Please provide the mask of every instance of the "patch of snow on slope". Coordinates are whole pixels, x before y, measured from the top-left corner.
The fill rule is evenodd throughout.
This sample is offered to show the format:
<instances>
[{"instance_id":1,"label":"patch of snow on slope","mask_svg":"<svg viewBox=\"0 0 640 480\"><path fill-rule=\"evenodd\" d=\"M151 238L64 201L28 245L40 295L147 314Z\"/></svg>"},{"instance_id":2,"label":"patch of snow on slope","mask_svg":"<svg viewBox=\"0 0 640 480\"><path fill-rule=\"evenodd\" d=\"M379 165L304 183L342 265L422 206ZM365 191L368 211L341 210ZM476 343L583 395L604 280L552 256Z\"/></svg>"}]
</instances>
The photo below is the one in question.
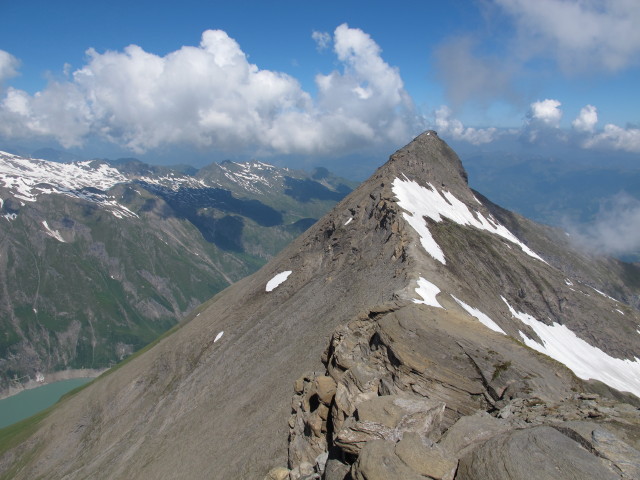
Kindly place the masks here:
<instances>
[{"instance_id":1,"label":"patch of snow on slope","mask_svg":"<svg viewBox=\"0 0 640 480\"><path fill-rule=\"evenodd\" d=\"M435 307L443 308L439 303L436 298L436 297L440 290L437 286L431 283L424 278L420 277L418 280L418 286L415 290L417 294L421 296L423 300L415 299L412 301L415 303L419 303L424 304Z\"/></svg>"},{"instance_id":2,"label":"patch of snow on slope","mask_svg":"<svg viewBox=\"0 0 640 480\"><path fill-rule=\"evenodd\" d=\"M183 188L205 188L209 186L203 181L186 175L177 176L172 173L168 175L151 177L149 176L141 176L136 180L144 185L154 185L161 186L176 192Z\"/></svg>"},{"instance_id":3,"label":"patch of snow on slope","mask_svg":"<svg viewBox=\"0 0 640 480\"><path fill-rule=\"evenodd\" d=\"M216 336L214 340L214 344L216 342L223 336L224 332L222 331L220 332L216 335Z\"/></svg>"},{"instance_id":4,"label":"patch of snow on slope","mask_svg":"<svg viewBox=\"0 0 640 480\"><path fill-rule=\"evenodd\" d=\"M499 326L489 317L485 314L479 310L475 308L468 305L452 295L452 298L468 313L480 321L484 325L490 329L499 333L506 335L506 332Z\"/></svg>"},{"instance_id":5,"label":"patch of snow on slope","mask_svg":"<svg viewBox=\"0 0 640 480\"><path fill-rule=\"evenodd\" d=\"M58 230L52 230L48 225L47 221L43 221L42 223L46 230L47 235L48 235L57 240L63 243L67 243L66 242L61 235Z\"/></svg>"},{"instance_id":6,"label":"patch of snow on slope","mask_svg":"<svg viewBox=\"0 0 640 480\"><path fill-rule=\"evenodd\" d=\"M346 226L350 224L353 220L353 217L350 217L344 224L344 226Z\"/></svg>"},{"instance_id":7,"label":"patch of snow on slope","mask_svg":"<svg viewBox=\"0 0 640 480\"><path fill-rule=\"evenodd\" d=\"M427 217L434 221L439 222L446 218L461 225L469 225L499 236L518 246L526 253L532 257L544 262L545 261L523 243L505 227L501 225L491 217L487 219L479 212L471 212L468 206L459 200L448 191L440 192L430 183L425 188L412 180L396 178L393 182L393 191L398 199L398 205L409 213L403 213L403 217L416 231L420 236L422 245L431 256L442 263L446 263L443 251L433 238L423 217Z\"/></svg>"},{"instance_id":8,"label":"patch of snow on slope","mask_svg":"<svg viewBox=\"0 0 640 480\"><path fill-rule=\"evenodd\" d=\"M230 162L227 164L219 164L220 168L224 171L224 176L231 181L239 185L246 190L255 193L261 193L261 190L257 187L259 183L272 190L276 185L270 180L270 176L279 179L282 177L278 172L277 167L262 162L254 161L244 163Z\"/></svg>"},{"instance_id":9,"label":"patch of snow on slope","mask_svg":"<svg viewBox=\"0 0 640 480\"><path fill-rule=\"evenodd\" d=\"M593 287L590 287L594 290L601 295L616 302L617 302L617 300L603 292L598 290Z\"/></svg>"},{"instance_id":10,"label":"patch of snow on slope","mask_svg":"<svg viewBox=\"0 0 640 480\"><path fill-rule=\"evenodd\" d=\"M510 310L511 314L533 329L536 334L541 340L542 344L529 338L520 331L521 337L526 345L562 363L574 372L581 379L595 379L621 391L628 391L640 397L640 359L636 358L635 361L614 358L598 348L589 344L564 325L559 324L547 325L539 321L532 316L523 312L518 312L510 306L505 298L501 297Z\"/></svg>"},{"instance_id":11,"label":"patch of snow on slope","mask_svg":"<svg viewBox=\"0 0 640 480\"><path fill-rule=\"evenodd\" d=\"M289 276L293 271L285 271L280 273L279 273L272 278L266 285L266 291L271 292L285 281L286 281Z\"/></svg>"}]
</instances>

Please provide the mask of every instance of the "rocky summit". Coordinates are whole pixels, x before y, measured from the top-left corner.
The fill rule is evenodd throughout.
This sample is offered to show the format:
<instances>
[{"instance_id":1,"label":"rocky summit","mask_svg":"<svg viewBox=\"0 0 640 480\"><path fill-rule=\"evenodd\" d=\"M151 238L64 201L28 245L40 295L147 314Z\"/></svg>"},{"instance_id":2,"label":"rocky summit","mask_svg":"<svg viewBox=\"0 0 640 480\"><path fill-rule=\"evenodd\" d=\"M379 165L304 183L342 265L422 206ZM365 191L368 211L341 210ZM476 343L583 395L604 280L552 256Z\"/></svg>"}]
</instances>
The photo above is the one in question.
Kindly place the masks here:
<instances>
[{"instance_id":1,"label":"rocky summit","mask_svg":"<svg viewBox=\"0 0 640 480\"><path fill-rule=\"evenodd\" d=\"M467 186L466 175L458 156L431 130L392 155L386 164L262 269L219 293L172 333L147 350L107 372L83 390L61 401L52 411L0 434L0 474L2 478L49 479L337 479L631 479L640 477L640 330L640 269L613 259L593 257L572 248L565 234L503 210Z\"/></svg>"}]
</instances>

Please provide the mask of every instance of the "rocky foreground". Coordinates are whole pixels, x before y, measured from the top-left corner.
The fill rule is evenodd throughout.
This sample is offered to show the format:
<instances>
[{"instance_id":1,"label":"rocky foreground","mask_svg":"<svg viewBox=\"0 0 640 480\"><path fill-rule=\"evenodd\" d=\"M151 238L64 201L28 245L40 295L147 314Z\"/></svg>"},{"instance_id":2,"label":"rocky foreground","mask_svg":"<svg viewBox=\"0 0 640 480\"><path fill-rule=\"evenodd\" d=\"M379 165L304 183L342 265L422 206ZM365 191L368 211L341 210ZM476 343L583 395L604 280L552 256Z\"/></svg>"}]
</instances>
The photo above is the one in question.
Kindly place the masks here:
<instances>
[{"instance_id":1,"label":"rocky foreground","mask_svg":"<svg viewBox=\"0 0 640 480\"><path fill-rule=\"evenodd\" d=\"M640 419L638 398L618 396L607 390L603 397L558 363L500 334L488 335L462 315L446 312L431 316L422 306L390 304L380 307L336 330L323 359L327 370L304 375L296 381L290 421L289 468L274 468L265 480L324 479L328 480L423 479L525 479L529 478L548 479L568 478L629 479L640 478Z\"/></svg>"}]
</instances>

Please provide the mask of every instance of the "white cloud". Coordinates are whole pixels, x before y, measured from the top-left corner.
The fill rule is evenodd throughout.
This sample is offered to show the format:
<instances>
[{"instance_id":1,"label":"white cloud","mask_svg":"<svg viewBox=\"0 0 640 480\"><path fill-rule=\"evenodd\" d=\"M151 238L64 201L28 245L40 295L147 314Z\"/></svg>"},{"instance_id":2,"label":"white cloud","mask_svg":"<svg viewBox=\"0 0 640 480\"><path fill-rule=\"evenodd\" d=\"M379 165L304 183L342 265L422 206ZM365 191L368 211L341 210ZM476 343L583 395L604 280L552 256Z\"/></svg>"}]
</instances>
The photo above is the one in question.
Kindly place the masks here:
<instances>
[{"instance_id":1,"label":"white cloud","mask_svg":"<svg viewBox=\"0 0 640 480\"><path fill-rule=\"evenodd\" d=\"M264 70L249 62L237 42L221 30L206 30L198 47L187 46L163 56L154 55L133 44L123 50L99 53L90 48L86 65L72 74L69 81L51 84L44 90L32 96L20 90L9 89L0 103L0 133L6 136L51 136L65 146L77 145L93 135L138 152L165 146L185 144L251 153L314 154L341 153L375 147L386 142L401 144L420 131L422 126L397 69L383 61L379 46L365 33L344 24L335 29L333 41L341 70L316 77L319 94L316 100L303 90L296 79L284 73Z\"/></svg>"},{"instance_id":2,"label":"white cloud","mask_svg":"<svg viewBox=\"0 0 640 480\"><path fill-rule=\"evenodd\" d=\"M562 105L558 100L552 99L545 99L545 100L533 102L530 106L530 111L528 117L532 123L539 123L554 128L558 128L562 117L562 111L559 107Z\"/></svg>"},{"instance_id":3,"label":"white cloud","mask_svg":"<svg viewBox=\"0 0 640 480\"><path fill-rule=\"evenodd\" d=\"M0 50L0 88L4 81L17 75L18 73L19 61L12 55L4 50Z\"/></svg>"},{"instance_id":4,"label":"white cloud","mask_svg":"<svg viewBox=\"0 0 640 480\"><path fill-rule=\"evenodd\" d=\"M330 46L332 38L330 34L327 32L312 31L312 38L316 43L318 51L324 51Z\"/></svg>"},{"instance_id":5,"label":"white cloud","mask_svg":"<svg viewBox=\"0 0 640 480\"><path fill-rule=\"evenodd\" d=\"M555 99L546 99L531 103L529 110L526 116L526 120L521 133L521 138L531 143L544 142L548 143L558 140L565 141L565 133L560 130L560 121L562 117L561 102Z\"/></svg>"},{"instance_id":6,"label":"white cloud","mask_svg":"<svg viewBox=\"0 0 640 480\"><path fill-rule=\"evenodd\" d=\"M537 56L554 56L561 67L567 71L583 71L594 68L603 69L614 72L639 63L640 57L640 2L632 0L496 0L494 1L515 19L519 46L521 55L532 57Z\"/></svg>"},{"instance_id":7,"label":"white cloud","mask_svg":"<svg viewBox=\"0 0 640 480\"><path fill-rule=\"evenodd\" d=\"M447 106L443 106L435 112L435 127L439 134L444 137L449 136L455 140L464 141L476 145L484 144L492 142L498 136L498 132L496 128L477 129L472 127L465 127L460 120L451 118L452 112Z\"/></svg>"},{"instance_id":8,"label":"white cloud","mask_svg":"<svg viewBox=\"0 0 640 480\"><path fill-rule=\"evenodd\" d=\"M584 148L607 148L635 153L640 153L640 129L636 128L623 128L613 124L606 124L602 132L596 133L583 142Z\"/></svg>"},{"instance_id":9,"label":"white cloud","mask_svg":"<svg viewBox=\"0 0 640 480\"><path fill-rule=\"evenodd\" d=\"M597 111L596 107L591 105L587 105L582 108L578 116L573 120L572 125L574 129L580 132L593 132L597 123L598 119Z\"/></svg>"},{"instance_id":10,"label":"white cloud","mask_svg":"<svg viewBox=\"0 0 640 480\"><path fill-rule=\"evenodd\" d=\"M599 210L594 219L591 223L582 225L571 225L566 228L571 234L571 238L577 243L597 252L613 255L638 254L640 250L640 201L626 193L621 193L602 202Z\"/></svg>"}]
</instances>

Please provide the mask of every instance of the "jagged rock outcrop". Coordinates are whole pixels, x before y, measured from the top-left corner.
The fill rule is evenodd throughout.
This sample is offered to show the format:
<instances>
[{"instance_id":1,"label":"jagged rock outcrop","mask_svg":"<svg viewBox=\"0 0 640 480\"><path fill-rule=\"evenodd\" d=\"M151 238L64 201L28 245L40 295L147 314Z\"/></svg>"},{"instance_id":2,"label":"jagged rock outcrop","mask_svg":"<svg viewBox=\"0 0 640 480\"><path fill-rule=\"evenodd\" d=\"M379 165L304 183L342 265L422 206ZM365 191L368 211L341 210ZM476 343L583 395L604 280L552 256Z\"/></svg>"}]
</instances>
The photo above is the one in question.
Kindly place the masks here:
<instances>
[{"instance_id":1,"label":"jagged rock outcrop","mask_svg":"<svg viewBox=\"0 0 640 480\"><path fill-rule=\"evenodd\" d=\"M327 371L303 376L299 382L311 387L328 373L338 385L331 404L313 402L314 387L299 389L293 399L294 411L290 423L289 467L295 473L299 464L315 465L315 472L327 480L360 479L421 478L448 479L529 479L533 468L538 478L637 478L640 466L640 411L632 405L591 393L577 393L587 386L561 365L501 334L492 332L459 311L445 311L410 303L379 308L337 329L324 357ZM316 414L325 419L320 429L312 427ZM328 456L324 470L317 461L324 453Z\"/></svg>"},{"instance_id":2,"label":"jagged rock outcrop","mask_svg":"<svg viewBox=\"0 0 640 480\"><path fill-rule=\"evenodd\" d=\"M463 167L454 152L433 132L427 132L396 153L373 176L259 272L235 284L202 306L193 317L150 349L65 401L40 423L29 438L0 456L0 474L17 478L232 478L307 479L476 478L481 473L505 479L505 461L491 445L511 456L513 472L525 471L534 456L569 475L604 472L618 478L634 478L638 446L638 362L640 314L624 300L639 293L610 267L637 274L633 267L571 253L544 228L501 210L468 188ZM504 450L511 441L529 444L529 458L517 458L525 454Z\"/></svg>"}]
</instances>

